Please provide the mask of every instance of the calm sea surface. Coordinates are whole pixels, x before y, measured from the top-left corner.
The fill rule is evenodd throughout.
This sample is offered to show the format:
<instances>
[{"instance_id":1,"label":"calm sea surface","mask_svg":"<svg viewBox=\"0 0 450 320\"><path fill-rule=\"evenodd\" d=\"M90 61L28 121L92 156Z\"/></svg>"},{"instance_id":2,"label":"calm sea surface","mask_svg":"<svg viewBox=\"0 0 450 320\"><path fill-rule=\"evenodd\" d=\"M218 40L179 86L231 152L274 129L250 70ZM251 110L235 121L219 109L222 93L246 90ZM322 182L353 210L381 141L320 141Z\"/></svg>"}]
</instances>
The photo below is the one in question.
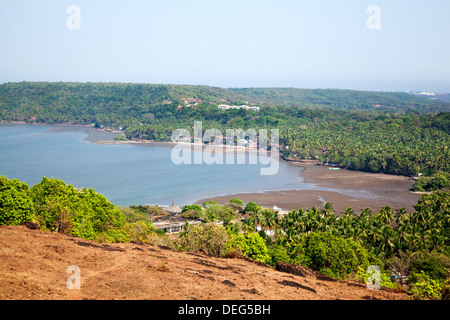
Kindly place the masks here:
<instances>
[{"instance_id":1,"label":"calm sea surface","mask_svg":"<svg viewBox=\"0 0 450 320\"><path fill-rule=\"evenodd\" d=\"M276 175L266 176L260 175L260 168L269 165L252 164L214 165L202 164L196 165L174 164L171 160L171 148L131 144L95 144L87 141L88 131L82 129L72 130L68 128L55 130L53 126L18 124L0 124L0 174L26 182L31 186L40 182L43 176L59 178L78 188L92 188L104 195L114 204L126 206L134 204L154 204L169 205L173 203L180 205L189 204L201 199L214 196L246 192L250 193L274 190L314 189L329 190L304 183L299 174L301 169L284 162L279 162L279 169Z\"/></svg>"}]
</instances>

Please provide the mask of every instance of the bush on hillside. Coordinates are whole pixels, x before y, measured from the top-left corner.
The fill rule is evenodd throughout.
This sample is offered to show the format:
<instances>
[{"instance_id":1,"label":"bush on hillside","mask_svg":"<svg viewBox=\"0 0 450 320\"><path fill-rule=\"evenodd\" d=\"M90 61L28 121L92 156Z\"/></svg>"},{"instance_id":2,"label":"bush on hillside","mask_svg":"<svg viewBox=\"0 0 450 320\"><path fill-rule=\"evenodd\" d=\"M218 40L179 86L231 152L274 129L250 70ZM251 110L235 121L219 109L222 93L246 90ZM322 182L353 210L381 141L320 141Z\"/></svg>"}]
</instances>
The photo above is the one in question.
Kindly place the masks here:
<instances>
[{"instance_id":1,"label":"bush on hillside","mask_svg":"<svg viewBox=\"0 0 450 320\"><path fill-rule=\"evenodd\" d=\"M35 185L31 189L31 195L35 206L36 218L41 229L75 235L84 238L94 240L97 234L108 231L110 229L117 229L123 226L125 222L125 216L112 204L102 195L97 193L92 189L77 189L61 180L57 179L49 179L44 177L40 183Z\"/></svg>"},{"instance_id":2,"label":"bush on hillside","mask_svg":"<svg viewBox=\"0 0 450 320\"><path fill-rule=\"evenodd\" d=\"M443 289L443 282L436 280L432 279L429 275L422 271L414 274L408 279L411 283L411 290L410 290L413 295L415 299L440 299Z\"/></svg>"},{"instance_id":3,"label":"bush on hillside","mask_svg":"<svg viewBox=\"0 0 450 320\"><path fill-rule=\"evenodd\" d=\"M304 255L307 266L314 270L320 271L330 276L337 278L342 278L357 271L358 266L369 266L369 252L358 243L350 239L345 239L334 235L328 232L322 232L318 233L314 232L306 235L304 246Z\"/></svg>"},{"instance_id":4,"label":"bush on hillside","mask_svg":"<svg viewBox=\"0 0 450 320\"><path fill-rule=\"evenodd\" d=\"M33 201L30 194L29 188L27 184L16 179L11 180L4 176L0 176L0 225L19 225L24 222L34 220L34 212Z\"/></svg>"},{"instance_id":5,"label":"bush on hillside","mask_svg":"<svg viewBox=\"0 0 450 320\"><path fill-rule=\"evenodd\" d=\"M233 235L230 241L227 246L227 253L231 253L235 254L234 251L238 251L244 256L252 259L258 261L265 263L271 260L268 254L268 250L265 242L263 238L257 233L247 233L241 234Z\"/></svg>"},{"instance_id":6,"label":"bush on hillside","mask_svg":"<svg viewBox=\"0 0 450 320\"><path fill-rule=\"evenodd\" d=\"M187 251L202 252L212 256L223 257L226 252L226 248L229 238L225 228L213 222L209 222L209 223L193 225L187 225L186 230L180 234L180 238L178 240L178 244L180 248Z\"/></svg>"}]
</instances>

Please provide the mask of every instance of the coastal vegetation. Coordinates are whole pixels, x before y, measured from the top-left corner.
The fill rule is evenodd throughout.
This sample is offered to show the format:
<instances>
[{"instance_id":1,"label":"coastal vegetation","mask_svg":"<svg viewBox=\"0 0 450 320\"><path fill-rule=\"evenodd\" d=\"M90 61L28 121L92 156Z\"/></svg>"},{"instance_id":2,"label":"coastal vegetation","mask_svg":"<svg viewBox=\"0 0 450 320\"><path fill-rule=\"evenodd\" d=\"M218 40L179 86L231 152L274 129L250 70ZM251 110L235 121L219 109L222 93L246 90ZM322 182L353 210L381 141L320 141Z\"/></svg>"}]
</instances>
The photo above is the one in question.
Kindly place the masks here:
<instances>
[{"instance_id":1,"label":"coastal vegetation","mask_svg":"<svg viewBox=\"0 0 450 320\"><path fill-rule=\"evenodd\" d=\"M154 233L155 229L148 219L129 219L102 195L97 193L92 189L77 189L61 180L54 178L50 179L43 177L42 181L31 188L25 183L15 179L11 180L4 176L0 176L0 225L18 225L30 222L40 229L72 235L87 239L105 242L125 242L141 240Z\"/></svg>"},{"instance_id":2,"label":"coastal vegetation","mask_svg":"<svg viewBox=\"0 0 450 320\"><path fill-rule=\"evenodd\" d=\"M448 189L444 188L422 196L415 206L415 211L408 213L402 208L394 211L387 205L374 214L368 207L356 215L351 207L340 213L334 211L332 204L328 203L319 208L293 210L282 216L278 211L262 207L252 202L245 205L238 199L232 199L230 203L222 205L211 201L201 205L195 204L183 207L183 213L195 214L195 218L201 218L204 224L186 224L183 231L172 237L154 228L149 215L162 213L162 208L138 205L127 208L114 206L103 196L90 189L77 189L61 180L44 178L30 189L26 183L0 176L0 225L17 225L31 223L40 229L67 234L102 242L139 242L163 245L178 250L200 252L219 257L243 257L273 266L284 263L303 266L337 279L353 279L364 283L370 275L366 271L369 266L375 265L380 268L381 285L409 292L414 298L449 299L450 241L450 194Z\"/></svg>"},{"instance_id":3,"label":"coastal vegetation","mask_svg":"<svg viewBox=\"0 0 450 320\"><path fill-rule=\"evenodd\" d=\"M410 190L424 192L429 191L433 191L445 188L450 189L450 172L438 172L430 176L420 176L414 184Z\"/></svg>"},{"instance_id":4,"label":"coastal vegetation","mask_svg":"<svg viewBox=\"0 0 450 320\"><path fill-rule=\"evenodd\" d=\"M0 121L24 121L34 123L68 123L92 125L99 128L120 129L123 133L115 140L150 140L169 141L175 129L186 129L192 132L193 121L202 121L202 131L212 128L225 132L228 128L256 129L279 129L282 157L292 160L311 160L329 163L354 170L413 176L434 174L438 172L449 172L450 154L449 146L450 122L450 103L401 92L374 92L326 89L262 88L228 89L204 86L106 83L47 83L24 82L0 84ZM260 107L259 111L240 109L221 110L217 106L223 103L233 105L247 104Z\"/></svg>"}]
</instances>

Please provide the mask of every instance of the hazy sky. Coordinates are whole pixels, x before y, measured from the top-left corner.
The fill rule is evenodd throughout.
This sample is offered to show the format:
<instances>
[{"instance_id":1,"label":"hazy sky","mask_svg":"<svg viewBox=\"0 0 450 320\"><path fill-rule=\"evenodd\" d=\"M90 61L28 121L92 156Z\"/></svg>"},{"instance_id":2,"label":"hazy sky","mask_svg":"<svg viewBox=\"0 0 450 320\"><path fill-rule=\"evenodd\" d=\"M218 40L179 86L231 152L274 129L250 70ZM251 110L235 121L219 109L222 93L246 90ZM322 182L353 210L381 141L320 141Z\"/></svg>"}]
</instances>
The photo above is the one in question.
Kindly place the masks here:
<instances>
[{"instance_id":1,"label":"hazy sky","mask_svg":"<svg viewBox=\"0 0 450 320\"><path fill-rule=\"evenodd\" d=\"M223 0L166 0L162 1L142 0L113 1L85 0L0 0L0 82L30 81L129 82L155 83L198 84L226 87L267 87L340 88L374 90L420 90L450 93L450 0L444 0L338 0L303 1L299 0ZM66 9L72 5L78 6L80 15ZM379 17L375 11L366 12L371 4L379 8ZM368 29L367 20L370 25L380 29Z\"/></svg>"}]
</instances>

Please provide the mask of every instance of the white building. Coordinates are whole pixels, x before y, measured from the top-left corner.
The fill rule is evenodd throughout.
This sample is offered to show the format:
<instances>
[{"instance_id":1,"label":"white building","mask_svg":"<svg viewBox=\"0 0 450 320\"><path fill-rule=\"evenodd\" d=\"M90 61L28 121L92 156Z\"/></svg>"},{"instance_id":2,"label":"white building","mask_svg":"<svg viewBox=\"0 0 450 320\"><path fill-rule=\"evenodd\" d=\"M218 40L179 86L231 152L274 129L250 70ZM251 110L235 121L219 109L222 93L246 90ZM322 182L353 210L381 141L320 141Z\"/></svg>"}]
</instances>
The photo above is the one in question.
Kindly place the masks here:
<instances>
[{"instance_id":1,"label":"white building","mask_svg":"<svg viewBox=\"0 0 450 320\"><path fill-rule=\"evenodd\" d=\"M218 104L218 108L223 110L234 109L244 109L248 110L259 111L259 107L251 107L247 105L236 106L232 106L223 104L219 105Z\"/></svg>"}]
</instances>

